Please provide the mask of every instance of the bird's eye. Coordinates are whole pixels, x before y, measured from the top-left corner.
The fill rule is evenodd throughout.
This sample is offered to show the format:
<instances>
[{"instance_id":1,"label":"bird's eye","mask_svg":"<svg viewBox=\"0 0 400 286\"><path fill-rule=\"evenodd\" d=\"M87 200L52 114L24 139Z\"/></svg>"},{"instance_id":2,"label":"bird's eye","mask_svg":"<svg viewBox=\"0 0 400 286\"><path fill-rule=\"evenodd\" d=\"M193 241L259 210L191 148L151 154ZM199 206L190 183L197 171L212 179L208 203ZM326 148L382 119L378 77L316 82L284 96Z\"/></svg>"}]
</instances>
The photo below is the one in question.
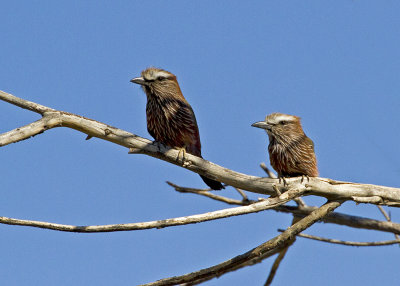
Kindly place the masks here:
<instances>
[{"instance_id":1,"label":"bird's eye","mask_svg":"<svg viewBox=\"0 0 400 286\"><path fill-rule=\"evenodd\" d=\"M281 126L282 125L286 125L287 123L287 121L280 121Z\"/></svg>"},{"instance_id":2,"label":"bird's eye","mask_svg":"<svg viewBox=\"0 0 400 286\"><path fill-rule=\"evenodd\" d=\"M164 78L166 77L160 76L156 79L160 81L161 81L167 78Z\"/></svg>"}]
</instances>

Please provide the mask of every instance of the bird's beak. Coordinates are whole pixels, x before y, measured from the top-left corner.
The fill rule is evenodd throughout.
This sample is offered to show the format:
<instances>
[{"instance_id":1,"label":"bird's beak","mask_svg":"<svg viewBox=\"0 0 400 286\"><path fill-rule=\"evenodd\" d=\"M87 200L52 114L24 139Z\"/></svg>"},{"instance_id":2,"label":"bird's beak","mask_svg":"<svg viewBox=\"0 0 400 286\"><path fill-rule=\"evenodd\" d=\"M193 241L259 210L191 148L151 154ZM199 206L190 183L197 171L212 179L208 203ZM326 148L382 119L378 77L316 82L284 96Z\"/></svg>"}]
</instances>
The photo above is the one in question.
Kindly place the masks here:
<instances>
[{"instance_id":1,"label":"bird's beak","mask_svg":"<svg viewBox=\"0 0 400 286\"><path fill-rule=\"evenodd\" d=\"M263 129L270 129L270 125L268 124L264 121L258 121L260 122L256 122L251 125L253 127L255 127Z\"/></svg>"},{"instance_id":2,"label":"bird's beak","mask_svg":"<svg viewBox=\"0 0 400 286\"><path fill-rule=\"evenodd\" d=\"M142 77L137 77L132 79L131 78L130 82L135 83L141 85L146 85L146 82L144 78Z\"/></svg>"}]
</instances>

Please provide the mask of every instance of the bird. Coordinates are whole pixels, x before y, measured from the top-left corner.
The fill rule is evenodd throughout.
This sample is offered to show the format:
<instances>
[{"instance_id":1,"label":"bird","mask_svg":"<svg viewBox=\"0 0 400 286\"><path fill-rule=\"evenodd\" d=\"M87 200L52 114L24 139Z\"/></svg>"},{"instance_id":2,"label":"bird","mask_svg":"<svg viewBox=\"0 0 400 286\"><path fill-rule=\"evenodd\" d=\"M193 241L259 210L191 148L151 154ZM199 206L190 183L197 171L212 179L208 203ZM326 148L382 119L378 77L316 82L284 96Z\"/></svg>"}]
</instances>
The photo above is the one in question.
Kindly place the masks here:
<instances>
[{"instance_id":1,"label":"bird","mask_svg":"<svg viewBox=\"0 0 400 286\"><path fill-rule=\"evenodd\" d=\"M201 144L199 131L194 111L183 95L175 75L165 70L159 68L151 67L142 71L140 77L136 77L130 80L133 83L140 84L147 97L146 111L147 123L147 129L149 133L157 142L172 148L176 148L180 150L178 157L182 153L184 161L185 152L202 158L201 153ZM219 182L200 175L204 182L213 190L220 190L225 187Z\"/></svg>"},{"instance_id":2,"label":"bird","mask_svg":"<svg viewBox=\"0 0 400 286\"><path fill-rule=\"evenodd\" d=\"M265 121L256 122L251 125L254 127L265 129L269 138L269 144L268 149L271 165L278 174L278 177L285 182L285 177L295 177L302 176L302 180L306 176L309 180L309 177L316 177L319 175L313 141L304 133L301 123L301 118L297 116L279 113L273 113L266 116Z\"/></svg>"}]
</instances>

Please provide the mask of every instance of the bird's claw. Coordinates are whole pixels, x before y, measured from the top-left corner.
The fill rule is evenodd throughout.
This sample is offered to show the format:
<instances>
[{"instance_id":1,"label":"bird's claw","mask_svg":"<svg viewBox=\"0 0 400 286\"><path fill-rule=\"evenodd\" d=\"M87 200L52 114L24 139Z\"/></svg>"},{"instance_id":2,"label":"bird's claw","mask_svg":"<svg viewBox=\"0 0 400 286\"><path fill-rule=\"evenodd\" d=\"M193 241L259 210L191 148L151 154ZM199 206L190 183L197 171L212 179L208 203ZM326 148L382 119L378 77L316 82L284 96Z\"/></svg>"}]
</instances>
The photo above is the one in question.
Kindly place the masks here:
<instances>
[{"instance_id":1,"label":"bird's claw","mask_svg":"<svg viewBox=\"0 0 400 286\"><path fill-rule=\"evenodd\" d=\"M287 186L288 184L286 180L283 176L279 176L278 178L279 180L279 184L281 184L281 179L282 181L284 186Z\"/></svg>"},{"instance_id":2,"label":"bird's claw","mask_svg":"<svg viewBox=\"0 0 400 286\"><path fill-rule=\"evenodd\" d=\"M182 157L181 161L182 164L184 164L185 160L186 153L186 149L183 147L178 149L179 150L178 155L176 161L178 162L180 161L180 157ZM182 156L181 155L182 153Z\"/></svg>"},{"instance_id":3,"label":"bird's claw","mask_svg":"<svg viewBox=\"0 0 400 286\"><path fill-rule=\"evenodd\" d=\"M307 182L310 182L310 177L307 175L302 175L301 178L301 183L305 182L304 181L304 178L307 178Z\"/></svg>"}]
</instances>

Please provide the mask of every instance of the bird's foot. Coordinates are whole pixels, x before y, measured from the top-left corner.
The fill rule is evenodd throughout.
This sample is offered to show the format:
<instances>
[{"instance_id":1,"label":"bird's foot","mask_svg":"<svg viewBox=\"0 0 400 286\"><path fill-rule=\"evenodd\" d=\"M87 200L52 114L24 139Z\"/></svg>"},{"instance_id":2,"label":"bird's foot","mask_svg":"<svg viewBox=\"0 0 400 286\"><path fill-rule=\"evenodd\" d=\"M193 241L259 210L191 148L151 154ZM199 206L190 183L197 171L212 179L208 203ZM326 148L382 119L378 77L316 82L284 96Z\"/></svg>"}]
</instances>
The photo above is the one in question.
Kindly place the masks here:
<instances>
[{"instance_id":1,"label":"bird's foot","mask_svg":"<svg viewBox=\"0 0 400 286\"><path fill-rule=\"evenodd\" d=\"M307 175L302 175L301 178L301 182L302 184L305 180L306 177L308 183L309 181L310 183L310 177Z\"/></svg>"},{"instance_id":2,"label":"bird's foot","mask_svg":"<svg viewBox=\"0 0 400 286\"><path fill-rule=\"evenodd\" d=\"M178 148L179 152L178 151L178 155L176 159L177 162L181 161L182 164L182 166L185 162L186 150L184 147ZM181 160L180 159L181 156Z\"/></svg>"},{"instance_id":3,"label":"bird's foot","mask_svg":"<svg viewBox=\"0 0 400 286\"><path fill-rule=\"evenodd\" d=\"M278 176L279 182L280 185L281 183L281 179L282 181L284 186L287 186L288 184L285 178L286 177L280 176Z\"/></svg>"}]
</instances>

